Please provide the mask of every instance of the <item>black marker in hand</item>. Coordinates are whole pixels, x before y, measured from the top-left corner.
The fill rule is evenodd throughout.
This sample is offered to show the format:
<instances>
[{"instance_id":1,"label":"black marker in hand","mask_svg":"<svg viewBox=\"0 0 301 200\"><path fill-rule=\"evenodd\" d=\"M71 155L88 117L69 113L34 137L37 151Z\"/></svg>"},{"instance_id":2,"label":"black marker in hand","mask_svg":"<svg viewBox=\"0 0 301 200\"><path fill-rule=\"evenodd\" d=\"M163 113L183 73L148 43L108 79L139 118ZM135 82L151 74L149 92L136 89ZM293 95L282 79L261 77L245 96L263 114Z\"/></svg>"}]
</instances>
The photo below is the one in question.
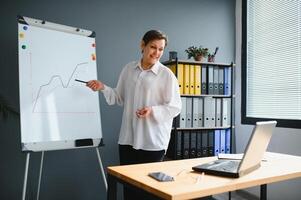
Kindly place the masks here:
<instances>
[{"instance_id":1,"label":"black marker in hand","mask_svg":"<svg viewBox=\"0 0 301 200\"><path fill-rule=\"evenodd\" d=\"M77 79L74 80L76 81L87 84L89 82L81 80Z\"/></svg>"}]
</instances>

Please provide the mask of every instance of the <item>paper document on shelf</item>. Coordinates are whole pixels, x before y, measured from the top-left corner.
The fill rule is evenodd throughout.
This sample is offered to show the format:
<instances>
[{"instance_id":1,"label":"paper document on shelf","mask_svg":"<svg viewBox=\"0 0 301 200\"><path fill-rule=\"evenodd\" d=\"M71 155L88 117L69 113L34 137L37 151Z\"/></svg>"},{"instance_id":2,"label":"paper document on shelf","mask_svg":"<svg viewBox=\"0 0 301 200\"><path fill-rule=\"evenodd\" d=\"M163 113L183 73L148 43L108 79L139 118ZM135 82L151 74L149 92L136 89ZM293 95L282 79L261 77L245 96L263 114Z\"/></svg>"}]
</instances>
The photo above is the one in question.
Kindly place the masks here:
<instances>
[{"instance_id":1,"label":"paper document on shelf","mask_svg":"<svg viewBox=\"0 0 301 200\"><path fill-rule=\"evenodd\" d=\"M243 155L244 155L243 153L235 154L225 154L221 153L219 154L218 155L218 159L227 159L238 160L242 160ZM265 155L262 159L262 161L267 161L267 158L266 160Z\"/></svg>"}]
</instances>

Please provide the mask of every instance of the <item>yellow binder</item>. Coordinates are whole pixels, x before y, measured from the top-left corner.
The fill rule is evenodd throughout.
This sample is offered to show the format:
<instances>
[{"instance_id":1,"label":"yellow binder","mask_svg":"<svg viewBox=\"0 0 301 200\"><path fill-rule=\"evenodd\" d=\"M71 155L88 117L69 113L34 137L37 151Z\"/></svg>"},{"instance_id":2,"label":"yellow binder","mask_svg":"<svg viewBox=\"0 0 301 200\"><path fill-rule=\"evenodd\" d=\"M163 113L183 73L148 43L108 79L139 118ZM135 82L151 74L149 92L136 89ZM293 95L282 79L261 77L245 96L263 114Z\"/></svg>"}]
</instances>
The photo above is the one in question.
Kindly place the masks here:
<instances>
[{"instance_id":1,"label":"yellow binder","mask_svg":"<svg viewBox=\"0 0 301 200\"><path fill-rule=\"evenodd\" d=\"M195 78L194 71L194 65L189 65L189 89L190 87L189 92L190 95L194 95L195 89L194 90L195 85L194 76Z\"/></svg>"},{"instance_id":2,"label":"yellow binder","mask_svg":"<svg viewBox=\"0 0 301 200\"><path fill-rule=\"evenodd\" d=\"M194 84L195 82L194 89L195 87L194 94L196 95L200 95L201 93L201 66L199 65L194 65Z\"/></svg>"},{"instance_id":3,"label":"yellow binder","mask_svg":"<svg viewBox=\"0 0 301 200\"><path fill-rule=\"evenodd\" d=\"M183 64L178 64L177 75L178 80L179 84L180 93L181 95L184 94L184 80L183 82L184 76L184 71L183 73L184 68Z\"/></svg>"},{"instance_id":4,"label":"yellow binder","mask_svg":"<svg viewBox=\"0 0 301 200\"><path fill-rule=\"evenodd\" d=\"M184 75L183 79L184 87L183 94L190 94L190 80L189 82L190 74L190 68L189 64L185 64L184 67L183 73Z\"/></svg>"},{"instance_id":5,"label":"yellow binder","mask_svg":"<svg viewBox=\"0 0 301 200\"><path fill-rule=\"evenodd\" d=\"M177 78L176 69L176 64L171 64L173 65L169 65L169 67L171 70L175 75Z\"/></svg>"},{"instance_id":6,"label":"yellow binder","mask_svg":"<svg viewBox=\"0 0 301 200\"><path fill-rule=\"evenodd\" d=\"M169 67L173 73L174 73L178 80L179 88L181 96L183 93L183 87L184 89L183 84L183 64L178 64L178 68L176 70L176 64L173 64L169 66Z\"/></svg>"}]
</instances>

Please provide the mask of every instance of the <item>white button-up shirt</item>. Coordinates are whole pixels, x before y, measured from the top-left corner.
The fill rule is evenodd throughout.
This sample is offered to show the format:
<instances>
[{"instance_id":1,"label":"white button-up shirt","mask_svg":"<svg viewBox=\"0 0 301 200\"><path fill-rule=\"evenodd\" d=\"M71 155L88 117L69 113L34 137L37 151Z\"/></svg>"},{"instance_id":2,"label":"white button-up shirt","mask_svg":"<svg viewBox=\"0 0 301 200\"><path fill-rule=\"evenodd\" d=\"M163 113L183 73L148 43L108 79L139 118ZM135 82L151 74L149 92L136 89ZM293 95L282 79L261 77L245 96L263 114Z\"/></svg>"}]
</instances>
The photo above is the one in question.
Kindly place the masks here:
<instances>
[{"instance_id":1,"label":"white button-up shirt","mask_svg":"<svg viewBox=\"0 0 301 200\"><path fill-rule=\"evenodd\" d=\"M149 70L143 70L140 62L135 61L128 64L124 67L120 75L116 88L111 88L105 85L105 87L102 91L108 104L111 105L116 104L124 106L122 121L118 143L124 145L130 145L134 147L132 148L152 151L163 150L167 149L170 138L172 123L173 118L179 114L181 110L181 100L179 90L178 82L172 71L159 62L155 63ZM152 114L145 118L139 118L135 115L137 110L144 107L152 107Z\"/></svg>"}]
</instances>

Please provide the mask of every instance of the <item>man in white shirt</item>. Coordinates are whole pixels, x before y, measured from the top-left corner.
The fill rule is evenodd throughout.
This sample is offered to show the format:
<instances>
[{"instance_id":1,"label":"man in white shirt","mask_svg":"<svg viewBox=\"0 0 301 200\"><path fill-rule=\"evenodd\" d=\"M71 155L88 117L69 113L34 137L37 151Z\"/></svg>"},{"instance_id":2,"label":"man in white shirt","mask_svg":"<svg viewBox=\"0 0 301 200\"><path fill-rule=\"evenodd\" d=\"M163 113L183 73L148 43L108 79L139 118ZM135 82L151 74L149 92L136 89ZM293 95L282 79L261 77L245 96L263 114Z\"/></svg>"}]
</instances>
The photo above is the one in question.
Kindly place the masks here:
<instances>
[{"instance_id":1,"label":"man in white shirt","mask_svg":"<svg viewBox=\"0 0 301 200\"><path fill-rule=\"evenodd\" d=\"M140 61L131 62L124 67L120 75L116 88L111 88L97 80L91 80L86 85L94 91L102 91L108 104L111 105L116 104L124 106L121 129L118 143L119 147L120 165L162 161L170 139L172 123L173 118L179 114L181 110L181 100L179 90L178 82L174 74L169 69L159 62L162 55L167 44L167 38L165 34L157 30L151 30L146 32L142 39L141 44L142 57ZM130 199L134 197L125 195L125 199Z\"/></svg>"}]
</instances>

